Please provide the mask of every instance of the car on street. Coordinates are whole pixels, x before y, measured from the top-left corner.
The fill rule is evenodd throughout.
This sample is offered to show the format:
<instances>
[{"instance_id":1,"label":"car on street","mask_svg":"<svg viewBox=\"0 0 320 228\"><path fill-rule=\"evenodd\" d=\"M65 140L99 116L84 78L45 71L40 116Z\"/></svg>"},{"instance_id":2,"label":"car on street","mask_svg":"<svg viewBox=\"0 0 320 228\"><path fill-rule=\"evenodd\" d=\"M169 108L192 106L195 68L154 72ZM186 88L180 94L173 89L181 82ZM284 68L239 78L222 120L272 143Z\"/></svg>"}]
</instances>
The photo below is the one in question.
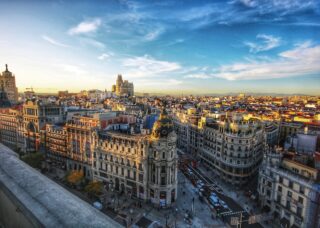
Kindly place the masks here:
<instances>
[{"instance_id":1,"label":"car on street","mask_svg":"<svg viewBox=\"0 0 320 228\"><path fill-rule=\"evenodd\" d=\"M219 202L219 198L212 195L209 197L209 202L215 207L216 207L220 206Z\"/></svg>"},{"instance_id":2,"label":"car on street","mask_svg":"<svg viewBox=\"0 0 320 228\"><path fill-rule=\"evenodd\" d=\"M219 202L222 207L226 209L229 209L228 205L223 201L221 199Z\"/></svg>"}]
</instances>

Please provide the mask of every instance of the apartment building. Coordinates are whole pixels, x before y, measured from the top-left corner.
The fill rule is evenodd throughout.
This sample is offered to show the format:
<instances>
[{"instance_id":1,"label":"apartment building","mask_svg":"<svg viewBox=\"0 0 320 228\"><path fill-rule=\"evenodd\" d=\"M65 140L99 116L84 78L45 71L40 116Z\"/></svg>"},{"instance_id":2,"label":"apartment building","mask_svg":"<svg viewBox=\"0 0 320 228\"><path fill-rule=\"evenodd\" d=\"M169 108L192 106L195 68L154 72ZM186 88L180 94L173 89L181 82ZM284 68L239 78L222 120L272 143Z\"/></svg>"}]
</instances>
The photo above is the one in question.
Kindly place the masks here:
<instances>
[{"instance_id":1,"label":"apartment building","mask_svg":"<svg viewBox=\"0 0 320 228\"><path fill-rule=\"evenodd\" d=\"M230 115L221 116L218 120L212 122L208 122L204 129L203 136L203 144L198 154L199 157L206 166L218 175L225 181L238 186L244 185L251 180L253 176L257 174L258 168L262 160L265 144L265 134L262 122L257 119L244 120L242 113L234 113Z\"/></svg>"},{"instance_id":2,"label":"apartment building","mask_svg":"<svg viewBox=\"0 0 320 228\"><path fill-rule=\"evenodd\" d=\"M9 108L1 109L0 112L0 142L7 146L16 151L23 151L25 146L24 133L23 121L22 114L19 106L14 109L15 108Z\"/></svg>"},{"instance_id":3,"label":"apartment building","mask_svg":"<svg viewBox=\"0 0 320 228\"><path fill-rule=\"evenodd\" d=\"M276 152L272 152L265 155L259 173L259 185L258 183L259 200L261 207L273 214L275 223L282 227L316 228L320 226L320 197L319 170L317 170L311 161L312 157L308 156L300 156L293 154L287 154Z\"/></svg>"}]
</instances>

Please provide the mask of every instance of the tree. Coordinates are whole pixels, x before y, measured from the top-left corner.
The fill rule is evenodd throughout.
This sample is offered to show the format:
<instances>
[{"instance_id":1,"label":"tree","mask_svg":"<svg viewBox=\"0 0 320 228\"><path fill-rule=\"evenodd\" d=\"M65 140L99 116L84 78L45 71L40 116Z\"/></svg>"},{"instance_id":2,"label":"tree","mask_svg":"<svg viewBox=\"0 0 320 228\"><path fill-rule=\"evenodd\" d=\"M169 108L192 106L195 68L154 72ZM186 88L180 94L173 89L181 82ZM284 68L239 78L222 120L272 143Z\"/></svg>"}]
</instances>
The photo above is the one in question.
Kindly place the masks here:
<instances>
[{"instance_id":1,"label":"tree","mask_svg":"<svg viewBox=\"0 0 320 228\"><path fill-rule=\"evenodd\" d=\"M41 163L44 159L44 155L42 153L38 152L34 153L32 153L22 156L21 159L22 160L26 163L34 168L36 168L40 169L41 167Z\"/></svg>"},{"instance_id":2,"label":"tree","mask_svg":"<svg viewBox=\"0 0 320 228\"><path fill-rule=\"evenodd\" d=\"M83 180L84 179L84 175L82 170L76 171L78 170L74 170L72 171L68 174L66 179L68 183L75 185L76 185L80 184Z\"/></svg>"},{"instance_id":3,"label":"tree","mask_svg":"<svg viewBox=\"0 0 320 228\"><path fill-rule=\"evenodd\" d=\"M89 195L98 196L102 194L103 192L103 186L102 182L97 181L93 181L91 182L87 185L86 185L84 189Z\"/></svg>"}]
</instances>

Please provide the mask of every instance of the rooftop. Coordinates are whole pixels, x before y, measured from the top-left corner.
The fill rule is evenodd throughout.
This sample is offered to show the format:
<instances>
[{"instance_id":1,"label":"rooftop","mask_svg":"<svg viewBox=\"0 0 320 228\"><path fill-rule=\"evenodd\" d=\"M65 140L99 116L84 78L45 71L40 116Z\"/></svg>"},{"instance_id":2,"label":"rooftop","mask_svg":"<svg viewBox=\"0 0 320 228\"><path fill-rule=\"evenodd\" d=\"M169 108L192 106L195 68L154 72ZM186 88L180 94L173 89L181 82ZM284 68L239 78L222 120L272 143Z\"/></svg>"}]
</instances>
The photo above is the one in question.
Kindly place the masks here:
<instances>
[{"instance_id":1,"label":"rooftop","mask_svg":"<svg viewBox=\"0 0 320 228\"><path fill-rule=\"evenodd\" d=\"M120 227L122 226L93 207L43 175L20 160L13 151L1 144L0 145L0 190L9 191L32 216L39 223L45 227ZM24 212L22 208L22 213Z\"/></svg>"}]
</instances>

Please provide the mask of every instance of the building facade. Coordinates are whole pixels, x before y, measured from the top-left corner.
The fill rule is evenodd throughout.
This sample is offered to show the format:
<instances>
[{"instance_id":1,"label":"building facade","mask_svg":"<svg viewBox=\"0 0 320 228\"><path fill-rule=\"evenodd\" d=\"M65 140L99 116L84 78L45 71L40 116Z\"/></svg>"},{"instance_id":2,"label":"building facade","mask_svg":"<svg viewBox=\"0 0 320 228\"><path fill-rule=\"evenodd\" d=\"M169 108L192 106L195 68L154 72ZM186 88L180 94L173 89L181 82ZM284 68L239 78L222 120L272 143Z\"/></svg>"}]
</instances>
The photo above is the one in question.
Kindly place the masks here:
<instances>
[{"instance_id":1,"label":"building facade","mask_svg":"<svg viewBox=\"0 0 320 228\"><path fill-rule=\"evenodd\" d=\"M4 90L2 91L5 92L7 97L11 104L14 104L18 102L18 90L16 86L15 77L8 69L8 65L6 63L6 69L0 75L0 90Z\"/></svg>"},{"instance_id":2,"label":"building facade","mask_svg":"<svg viewBox=\"0 0 320 228\"><path fill-rule=\"evenodd\" d=\"M118 75L116 82L116 85L113 85L112 88L112 92L115 92L117 96L133 96L134 94L134 87L133 83L128 82L128 80L124 80L122 79L122 75Z\"/></svg>"},{"instance_id":3,"label":"building facade","mask_svg":"<svg viewBox=\"0 0 320 228\"><path fill-rule=\"evenodd\" d=\"M82 170L86 178L91 179L92 175L91 168L94 149L95 144L94 143L94 132L96 132L99 127L99 120L88 116L73 116L73 118L67 122L65 126L67 133L67 151L68 155L67 164L67 170Z\"/></svg>"},{"instance_id":4,"label":"building facade","mask_svg":"<svg viewBox=\"0 0 320 228\"><path fill-rule=\"evenodd\" d=\"M63 107L60 105L52 103L46 103L36 99L28 100L23 104L23 119L25 132L26 144L26 152L32 152L40 150L41 143L45 143L44 140L46 139L41 139L41 133L44 137L46 126L46 124L51 124L62 123L64 120L64 114Z\"/></svg>"},{"instance_id":5,"label":"building facade","mask_svg":"<svg viewBox=\"0 0 320 228\"><path fill-rule=\"evenodd\" d=\"M320 195L319 174L319 170L306 164L300 160L289 158L280 153L271 152L265 155L262 165L259 172L259 185L258 183L259 200L261 207L271 212L275 219L274 222L284 227L316 228L320 226Z\"/></svg>"},{"instance_id":6,"label":"building facade","mask_svg":"<svg viewBox=\"0 0 320 228\"><path fill-rule=\"evenodd\" d=\"M19 110L19 107L15 109L11 108L8 108L0 110L0 142L7 146L16 151L24 151L25 145L24 131L22 114L20 108Z\"/></svg>"},{"instance_id":7,"label":"building facade","mask_svg":"<svg viewBox=\"0 0 320 228\"><path fill-rule=\"evenodd\" d=\"M46 141L45 145L47 158L51 158L52 160L60 162L64 165L66 164L68 157L68 152L67 147L68 149L68 143L67 138L68 140L67 128L64 126L59 126L50 124L46 124Z\"/></svg>"},{"instance_id":8,"label":"building facade","mask_svg":"<svg viewBox=\"0 0 320 228\"><path fill-rule=\"evenodd\" d=\"M115 132L106 132L96 137L96 147L93 158L93 175L95 179L105 182L107 186L111 187L117 191L122 191L131 196L145 200L150 201L154 204L163 207L169 206L174 203L177 197L177 168L176 135L173 130L172 120L168 118L166 113L162 112L159 119L155 123L151 135L135 134L126 134Z\"/></svg>"},{"instance_id":9,"label":"building facade","mask_svg":"<svg viewBox=\"0 0 320 228\"><path fill-rule=\"evenodd\" d=\"M239 113L235 113L229 117L227 116L217 121L207 124L204 130L203 137L203 145L199 153L199 157L204 164L218 175L225 181L235 185L244 185L254 177L257 174L258 168L262 160L265 143L264 129L262 123L257 119L244 120L242 115Z\"/></svg>"}]
</instances>

